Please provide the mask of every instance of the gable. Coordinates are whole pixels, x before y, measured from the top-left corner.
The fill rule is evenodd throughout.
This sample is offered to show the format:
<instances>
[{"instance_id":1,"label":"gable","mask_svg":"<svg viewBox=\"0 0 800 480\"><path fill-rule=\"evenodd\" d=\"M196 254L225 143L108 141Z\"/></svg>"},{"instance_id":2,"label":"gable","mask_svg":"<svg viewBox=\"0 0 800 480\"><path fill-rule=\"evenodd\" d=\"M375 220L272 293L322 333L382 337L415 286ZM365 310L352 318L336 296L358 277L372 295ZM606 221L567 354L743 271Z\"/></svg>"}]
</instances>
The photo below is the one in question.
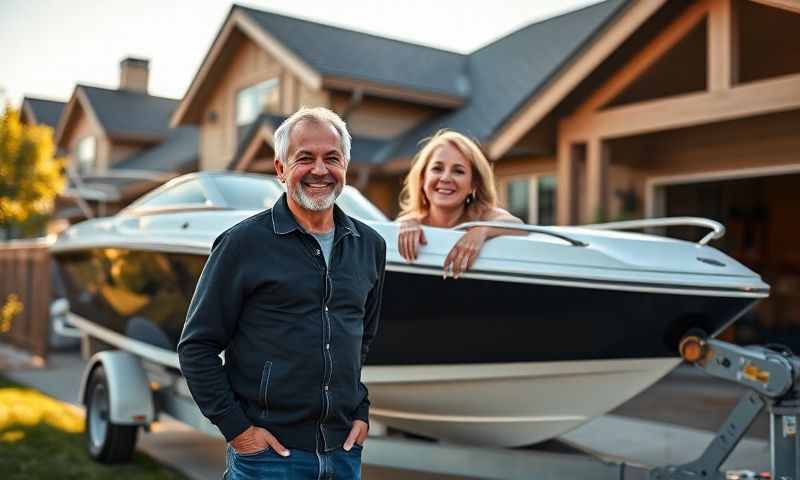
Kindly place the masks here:
<instances>
[{"instance_id":1,"label":"gable","mask_svg":"<svg viewBox=\"0 0 800 480\"><path fill-rule=\"evenodd\" d=\"M359 91L363 94L396 99L428 105L451 107L462 105L469 92L466 56L456 53L389 39L245 7L234 4L171 121L172 126L187 123L200 124L205 104L228 67L233 54L245 40L252 42L280 64L284 70L297 80L295 91L300 95L311 95L322 90Z\"/></svg>"},{"instance_id":2,"label":"gable","mask_svg":"<svg viewBox=\"0 0 800 480\"><path fill-rule=\"evenodd\" d=\"M74 148L74 143L79 139L89 135L98 136L98 137L107 135L92 109L81 86L77 86L74 91L64 110L58 122L55 133L55 141L57 148L63 149L68 152L72 152Z\"/></svg>"},{"instance_id":3,"label":"gable","mask_svg":"<svg viewBox=\"0 0 800 480\"><path fill-rule=\"evenodd\" d=\"M83 85L81 88L98 120L109 137L113 139L154 143L164 140L169 134L169 118L177 105L178 101L174 99L159 97L135 91L108 89Z\"/></svg>"}]
</instances>

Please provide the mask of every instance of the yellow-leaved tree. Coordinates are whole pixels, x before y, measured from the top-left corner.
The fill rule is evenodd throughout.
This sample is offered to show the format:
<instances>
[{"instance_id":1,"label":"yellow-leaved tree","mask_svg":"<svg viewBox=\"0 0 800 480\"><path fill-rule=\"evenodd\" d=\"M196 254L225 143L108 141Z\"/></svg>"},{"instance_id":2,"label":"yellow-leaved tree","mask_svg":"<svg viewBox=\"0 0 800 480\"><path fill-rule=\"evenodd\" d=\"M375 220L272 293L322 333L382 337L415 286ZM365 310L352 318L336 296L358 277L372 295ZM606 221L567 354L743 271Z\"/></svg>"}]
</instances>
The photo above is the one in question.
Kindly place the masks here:
<instances>
[{"instance_id":1,"label":"yellow-leaved tree","mask_svg":"<svg viewBox=\"0 0 800 480\"><path fill-rule=\"evenodd\" d=\"M64 188L65 182L62 172L65 160L55 157L52 128L41 125L27 125L21 123L19 111L7 105L0 120L0 238L8 239L12 238L36 236L43 234L48 217L52 210L55 198Z\"/></svg>"}]
</instances>

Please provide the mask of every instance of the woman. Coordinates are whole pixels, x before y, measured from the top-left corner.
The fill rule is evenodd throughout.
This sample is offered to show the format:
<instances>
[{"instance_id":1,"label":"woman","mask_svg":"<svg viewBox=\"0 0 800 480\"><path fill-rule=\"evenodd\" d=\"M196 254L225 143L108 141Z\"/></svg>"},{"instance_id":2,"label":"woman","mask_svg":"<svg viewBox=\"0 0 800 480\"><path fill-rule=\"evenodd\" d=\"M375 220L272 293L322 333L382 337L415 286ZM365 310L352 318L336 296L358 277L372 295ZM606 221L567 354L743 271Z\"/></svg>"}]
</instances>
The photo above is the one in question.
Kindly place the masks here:
<instances>
[{"instance_id":1,"label":"woman","mask_svg":"<svg viewBox=\"0 0 800 480\"><path fill-rule=\"evenodd\" d=\"M397 220L400 224L398 244L400 254L409 262L416 259L419 246L427 243L421 225L444 228L451 228L461 223L471 221L496 221L522 223L520 219L497 207L493 173L488 162L476 144L462 134L452 131L441 130L422 148L405 180L400 200L401 213ZM450 269L454 279L471 267L487 239L500 235L526 234L516 230L484 227L473 227L467 231L450 251L444 262L444 279Z\"/></svg>"}]
</instances>

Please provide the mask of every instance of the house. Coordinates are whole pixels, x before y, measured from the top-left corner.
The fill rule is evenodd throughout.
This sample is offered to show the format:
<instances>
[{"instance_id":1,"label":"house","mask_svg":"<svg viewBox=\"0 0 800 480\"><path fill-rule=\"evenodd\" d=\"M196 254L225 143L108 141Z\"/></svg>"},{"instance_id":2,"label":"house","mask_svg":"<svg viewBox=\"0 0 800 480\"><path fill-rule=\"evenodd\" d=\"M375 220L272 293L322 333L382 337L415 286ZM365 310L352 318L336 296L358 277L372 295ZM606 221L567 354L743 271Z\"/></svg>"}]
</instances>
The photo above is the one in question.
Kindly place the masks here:
<instances>
[{"instance_id":1,"label":"house","mask_svg":"<svg viewBox=\"0 0 800 480\"><path fill-rule=\"evenodd\" d=\"M34 125L45 125L55 130L58 120L66 104L65 102L28 96L24 96L21 106L20 120L23 124Z\"/></svg>"},{"instance_id":2,"label":"house","mask_svg":"<svg viewBox=\"0 0 800 480\"><path fill-rule=\"evenodd\" d=\"M192 125L200 129L199 168L269 172L272 168L272 134L282 118L301 106L328 106L346 118L355 139L349 180L390 216L397 212L397 196L420 140L445 127L476 137L494 164L502 204L531 224L573 224L615 219L682 215L707 216L728 224L729 232L715 245L761 273L773 286L773 295L753 316L761 334L769 331L772 339L800 329L800 256L796 186L800 184L800 56L797 51L800 22L800 3L788 0L610 0L529 25L465 55L236 5L231 9L188 90L171 117L172 127ZM670 235L699 239L697 227L670 228Z\"/></svg>"},{"instance_id":3,"label":"house","mask_svg":"<svg viewBox=\"0 0 800 480\"><path fill-rule=\"evenodd\" d=\"M113 213L144 193L169 179L197 168L198 130L193 127L170 128L169 119L178 104L178 100L150 95L148 91L149 68L147 60L129 57L121 61L119 89L111 89L81 84L77 85L58 120L55 132L56 147L67 157L70 187L56 205L56 217L78 219L87 215L87 208L101 215ZM74 201L82 208L76 208Z\"/></svg>"}]
</instances>

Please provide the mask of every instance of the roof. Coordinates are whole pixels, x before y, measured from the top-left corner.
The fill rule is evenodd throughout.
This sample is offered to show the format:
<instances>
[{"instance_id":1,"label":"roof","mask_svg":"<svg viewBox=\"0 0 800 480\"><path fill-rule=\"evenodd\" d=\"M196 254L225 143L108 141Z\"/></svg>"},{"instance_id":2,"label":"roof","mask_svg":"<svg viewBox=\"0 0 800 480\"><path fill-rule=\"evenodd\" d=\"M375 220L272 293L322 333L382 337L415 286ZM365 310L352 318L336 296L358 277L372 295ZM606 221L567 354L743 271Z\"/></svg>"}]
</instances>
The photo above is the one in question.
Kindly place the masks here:
<instances>
[{"instance_id":1,"label":"roof","mask_svg":"<svg viewBox=\"0 0 800 480\"><path fill-rule=\"evenodd\" d=\"M394 40L240 6L233 7L244 11L268 32L323 74L362 78L382 83L469 97L465 105L428 120L410 131L390 141L354 139L352 158L359 162L379 164L394 158L413 155L422 140L443 128L456 130L484 143L530 98L546 85L560 69L577 55L630 0L606 0L606 1L541 21L515 31L469 54L465 55Z\"/></svg>"},{"instance_id":2,"label":"roof","mask_svg":"<svg viewBox=\"0 0 800 480\"><path fill-rule=\"evenodd\" d=\"M458 53L378 36L261 10L237 5L233 7L244 12L266 31L322 75L326 75L371 81L379 84L459 97L467 97L470 93L470 84L467 69L467 56Z\"/></svg>"},{"instance_id":3,"label":"roof","mask_svg":"<svg viewBox=\"0 0 800 480\"><path fill-rule=\"evenodd\" d=\"M195 127L179 127L170 132L170 136L163 142L155 146L136 153L124 160L111 166L108 174L99 173L81 177L82 188L103 192L112 201L118 201L124 197L122 190L135 186L149 186L154 187L164 182L177 174L189 172L197 170L198 162L199 129ZM71 178L68 187L75 189L74 183Z\"/></svg>"},{"instance_id":4,"label":"roof","mask_svg":"<svg viewBox=\"0 0 800 480\"><path fill-rule=\"evenodd\" d=\"M168 137L170 133L169 122L172 113L178 105L178 100L154 96L143 93L126 90L117 90L85 85L77 85L84 91L89 102L101 125L109 137L114 138L128 137L132 138L158 141Z\"/></svg>"},{"instance_id":5,"label":"roof","mask_svg":"<svg viewBox=\"0 0 800 480\"><path fill-rule=\"evenodd\" d=\"M31 97L26 96L23 100L23 104L28 103L37 123L47 125L55 129L61 114L66 106L66 102L57 101Z\"/></svg>"},{"instance_id":6,"label":"roof","mask_svg":"<svg viewBox=\"0 0 800 480\"><path fill-rule=\"evenodd\" d=\"M182 126L171 130L170 135L165 141L153 147L134 154L119 163L112 165L111 170L122 170L126 169L165 172L182 172L196 170L199 155L198 151L199 141L199 129L191 126Z\"/></svg>"},{"instance_id":7,"label":"roof","mask_svg":"<svg viewBox=\"0 0 800 480\"><path fill-rule=\"evenodd\" d=\"M429 120L396 140L392 145L381 153L378 162L412 154L418 149L419 142L442 128L456 130L481 142L486 142L499 127L530 98L546 85L548 81L567 63L627 4L629 0L606 0L604 2L535 23L514 32L474 52L469 55L472 91L469 101L462 107Z\"/></svg>"}]
</instances>

